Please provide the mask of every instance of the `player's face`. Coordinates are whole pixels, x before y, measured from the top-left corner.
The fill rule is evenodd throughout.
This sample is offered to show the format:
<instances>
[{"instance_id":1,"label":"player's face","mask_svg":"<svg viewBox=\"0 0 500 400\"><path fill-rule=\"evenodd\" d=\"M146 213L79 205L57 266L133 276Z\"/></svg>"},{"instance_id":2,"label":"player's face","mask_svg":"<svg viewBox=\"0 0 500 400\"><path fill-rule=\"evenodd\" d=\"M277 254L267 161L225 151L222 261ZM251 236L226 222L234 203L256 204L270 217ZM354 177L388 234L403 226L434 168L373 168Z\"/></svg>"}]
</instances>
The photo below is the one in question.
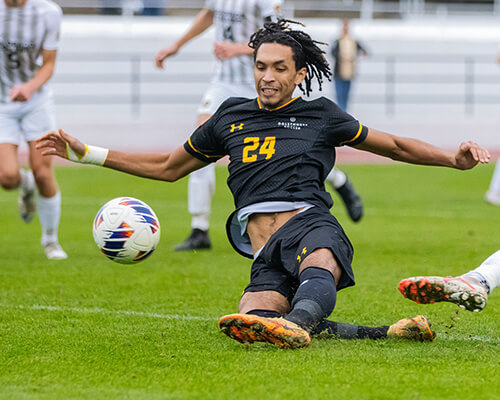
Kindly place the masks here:
<instances>
[{"instance_id":1,"label":"player's face","mask_svg":"<svg viewBox=\"0 0 500 400\"><path fill-rule=\"evenodd\" d=\"M305 67L297 71L293 57L293 52L291 47L275 43L265 43L260 46L256 55L254 70L254 79L260 102L264 108L269 109L277 108L291 100L295 87L304 80L306 73Z\"/></svg>"},{"instance_id":2,"label":"player's face","mask_svg":"<svg viewBox=\"0 0 500 400\"><path fill-rule=\"evenodd\" d=\"M5 3L7 7L23 7L27 2L27 0L4 0L4 4Z\"/></svg>"}]
</instances>

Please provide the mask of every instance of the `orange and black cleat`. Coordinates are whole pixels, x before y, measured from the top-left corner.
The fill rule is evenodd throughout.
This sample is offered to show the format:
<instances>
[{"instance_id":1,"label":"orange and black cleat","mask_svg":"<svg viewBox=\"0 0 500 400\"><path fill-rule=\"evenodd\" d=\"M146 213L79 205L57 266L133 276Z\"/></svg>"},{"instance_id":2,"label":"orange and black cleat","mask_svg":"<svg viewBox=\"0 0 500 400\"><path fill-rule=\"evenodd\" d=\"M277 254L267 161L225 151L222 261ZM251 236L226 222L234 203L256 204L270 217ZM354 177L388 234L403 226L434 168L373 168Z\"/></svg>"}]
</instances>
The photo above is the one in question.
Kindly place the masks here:
<instances>
[{"instance_id":1,"label":"orange and black cleat","mask_svg":"<svg viewBox=\"0 0 500 400\"><path fill-rule=\"evenodd\" d=\"M387 337L393 339L402 339L418 341L433 341L436 335L434 331L431 330L431 325L425 316L419 315L413 318L406 318L401 320L390 326L387 333Z\"/></svg>"},{"instance_id":2,"label":"orange and black cleat","mask_svg":"<svg viewBox=\"0 0 500 400\"><path fill-rule=\"evenodd\" d=\"M221 332L241 343L265 342L273 344L281 348L288 348L293 349L307 347L310 343L310 336L306 331L295 324L282 318L266 318L255 315L247 314L232 314L221 317L219 321L219 327Z\"/></svg>"},{"instance_id":3,"label":"orange and black cleat","mask_svg":"<svg viewBox=\"0 0 500 400\"><path fill-rule=\"evenodd\" d=\"M437 302L450 302L468 310L478 312L482 310L487 304L488 294L486 289L479 284L470 281L462 277L448 277L448 278L436 276L421 276L404 279L400 282L398 288L401 293L404 297L421 304L431 304Z\"/></svg>"}]
</instances>

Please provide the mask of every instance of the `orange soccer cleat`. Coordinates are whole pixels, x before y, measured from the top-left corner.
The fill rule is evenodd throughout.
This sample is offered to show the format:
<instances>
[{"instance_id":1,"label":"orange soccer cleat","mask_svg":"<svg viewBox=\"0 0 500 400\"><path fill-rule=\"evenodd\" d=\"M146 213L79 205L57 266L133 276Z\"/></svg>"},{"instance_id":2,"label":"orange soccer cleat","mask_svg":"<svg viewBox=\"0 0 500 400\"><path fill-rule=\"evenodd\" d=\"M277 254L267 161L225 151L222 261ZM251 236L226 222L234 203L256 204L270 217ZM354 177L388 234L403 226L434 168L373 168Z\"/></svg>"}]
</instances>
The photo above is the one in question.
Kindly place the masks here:
<instances>
[{"instance_id":1,"label":"orange soccer cleat","mask_svg":"<svg viewBox=\"0 0 500 400\"><path fill-rule=\"evenodd\" d=\"M406 318L401 320L390 326L386 336L389 338L398 338L419 341L432 341L436 336L435 332L431 330L431 325L425 316L419 315L413 318Z\"/></svg>"},{"instance_id":2,"label":"orange soccer cleat","mask_svg":"<svg viewBox=\"0 0 500 400\"><path fill-rule=\"evenodd\" d=\"M281 348L288 348L293 349L307 347L310 343L310 338L308 333L297 325L283 318L266 318L255 315L247 314L232 314L221 317L219 321L219 327L222 333L242 343L264 342L271 343Z\"/></svg>"}]
</instances>

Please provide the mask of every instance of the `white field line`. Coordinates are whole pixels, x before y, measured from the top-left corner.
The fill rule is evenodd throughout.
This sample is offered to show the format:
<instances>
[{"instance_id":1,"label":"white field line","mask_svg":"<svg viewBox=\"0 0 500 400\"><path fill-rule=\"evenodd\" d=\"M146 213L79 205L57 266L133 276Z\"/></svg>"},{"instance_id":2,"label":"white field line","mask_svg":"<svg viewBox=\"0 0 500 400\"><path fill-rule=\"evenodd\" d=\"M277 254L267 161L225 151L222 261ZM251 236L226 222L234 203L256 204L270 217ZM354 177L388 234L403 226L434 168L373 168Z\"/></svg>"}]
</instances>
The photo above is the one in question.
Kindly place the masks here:
<instances>
[{"instance_id":1,"label":"white field line","mask_svg":"<svg viewBox=\"0 0 500 400\"><path fill-rule=\"evenodd\" d=\"M129 316L171 320L179 320L216 321L218 317L208 317L174 314L164 314L126 310L111 310L99 308L87 308L65 307L54 306L36 305L31 305L27 306L23 305L13 306L0 305L3 308L12 308L16 309L37 310L72 313L83 314L93 314L116 315L122 315Z\"/></svg>"},{"instance_id":2,"label":"white field line","mask_svg":"<svg viewBox=\"0 0 500 400\"><path fill-rule=\"evenodd\" d=\"M28 305L30 306L20 305L16 306L12 305L6 305L0 304L0 308L6 308L24 310L38 310L56 312L61 312L81 314L93 314L116 315L121 315L137 317L143 317L156 319L175 320L198 321L216 321L219 317L208 317L188 315L170 314L164 314L145 312L141 312L129 310L111 310L99 308L87 308L67 307L36 305ZM480 342L500 344L500 338L485 337L479 336L469 336L471 337L443 334L439 334L436 340L470 342L476 341Z\"/></svg>"}]
</instances>

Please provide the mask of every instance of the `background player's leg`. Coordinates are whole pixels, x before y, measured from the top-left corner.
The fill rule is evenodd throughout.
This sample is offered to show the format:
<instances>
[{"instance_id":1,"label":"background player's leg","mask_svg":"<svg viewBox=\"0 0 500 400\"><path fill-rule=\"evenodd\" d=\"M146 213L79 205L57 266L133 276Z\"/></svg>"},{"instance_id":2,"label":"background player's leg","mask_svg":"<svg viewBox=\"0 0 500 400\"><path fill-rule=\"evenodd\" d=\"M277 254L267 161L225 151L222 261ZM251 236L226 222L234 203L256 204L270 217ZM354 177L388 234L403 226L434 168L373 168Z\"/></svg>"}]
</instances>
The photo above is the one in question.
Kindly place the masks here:
<instances>
[{"instance_id":1,"label":"background player's leg","mask_svg":"<svg viewBox=\"0 0 500 400\"><path fill-rule=\"evenodd\" d=\"M345 173L334 167L330 172L325 181L334 189L338 192L344 203L350 217L354 222L358 222L362 218L363 212L363 206L361 198L354 188L351 182Z\"/></svg>"},{"instance_id":2,"label":"background player's leg","mask_svg":"<svg viewBox=\"0 0 500 400\"><path fill-rule=\"evenodd\" d=\"M480 266L473 270L463 275L464 278L471 278L475 280L479 283L486 287L489 295L494 289L500 285L500 250L499 250L486 259Z\"/></svg>"},{"instance_id":3,"label":"background player's leg","mask_svg":"<svg viewBox=\"0 0 500 400\"><path fill-rule=\"evenodd\" d=\"M66 259L67 255L58 243L58 229L60 220L61 208L61 197L54 174L52 169L50 157L43 157L40 152L36 150L34 142L29 142L30 152L30 164L39 193L38 203L39 217L42 228L41 244L44 248L46 255L49 259Z\"/></svg>"},{"instance_id":4,"label":"background player's leg","mask_svg":"<svg viewBox=\"0 0 500 400\"><path fill-rule=\"evenodd\" d=\"M28 223L32 220L36 210L35 195L35 186L33 176L31 172L21 168L18 159L18 146L10 143L0 143L0 185L6 190L19 189L18 203L20 215L24 222Z\"/></svg>"},{"instance_id":5,"label":"background player's leg","mask_svg":"<svg viewBox=\"0 0 500 400\"><path fill-rule=\"evenodd\" d=\"M500 159L498 159L496 165L494 173L492 178L489 189L486 194L486 200L490 203L496 205L500 205Z\"/></svg>"},{"instance_id":6,"label":"background player's leg","mask_svg":"<svg viewBox=\"0 0 500 400\"><path fill-rule=\"evenodd\" d=\"M21 185L21 181L20 168L17 154L18 150L18 146L10 143L0 143L0 184L4 190L12 190L16 189Z\"/></svg>"},{"instance_id":7,"label":"background player's leg","mask_svg":"<svg viewBox=\"0 0 500 400\"><path fill-rule=\"evenodd\" d=\"M211 243L208 231L212 197L215 190L215 167L213 164L205 167L190 174L188 182L188 210L192 217L191 225L192 231L188 238L182 243L175 247L175 251L187 251L211 248ZM211 117L211 114L199 114L197 122L197 128Z\"/></svg>"},{"instance_id":8,"label":"background player's leg","mask_svg":"<svg viewBox=\"0 0 500 400\"><path fill-rule=\"evenodd\" d=\"M486 259L480 266L458 277L426 276L421 276L404 279L399 283L399 290L403 296L420 304L426 304L438 302L451 302L469 310L479 312L486 306L488 300L488 296L494 289L500 285L500 250L499 250Z\"/></svg>"}]
</instances>

